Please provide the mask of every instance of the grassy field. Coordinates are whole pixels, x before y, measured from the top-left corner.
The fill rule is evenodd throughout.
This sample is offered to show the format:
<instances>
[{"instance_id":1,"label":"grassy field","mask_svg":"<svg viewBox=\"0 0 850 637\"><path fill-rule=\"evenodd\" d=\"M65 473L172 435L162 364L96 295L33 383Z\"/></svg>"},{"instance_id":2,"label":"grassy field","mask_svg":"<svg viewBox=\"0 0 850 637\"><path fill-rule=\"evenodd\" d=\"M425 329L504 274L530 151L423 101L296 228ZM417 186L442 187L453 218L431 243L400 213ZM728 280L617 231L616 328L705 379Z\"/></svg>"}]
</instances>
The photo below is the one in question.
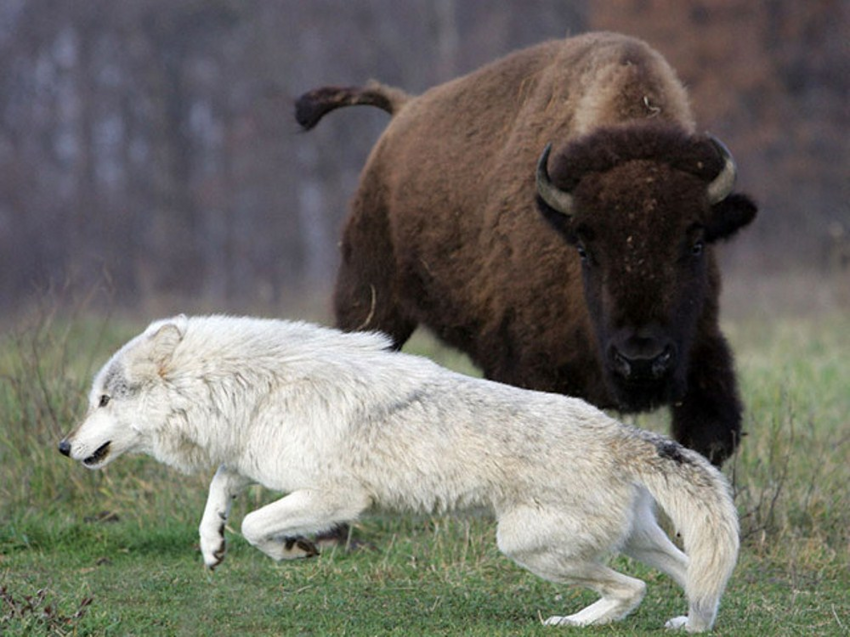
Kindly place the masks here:
<instances>
[{"instance_id":1,"label":"grassy field","mask_svg":"<svg viewBox=\"0 0 850 637\"><path fill-rule=\"evenodd\" d=\"M237 532L244 513L276 496L254 487L236 503L228 530L229 554L224 564L211 575L203 570L196 535L210 475L184 477L144 457L124 457L103 472L91 473L57 454L56 443L81 414L91 372L140 325L90 316L57 317L41 312L7 332L0 346L0 634L27 635L543 635L556 631L611 636L660 634L665 620L686 610L683 594L665 577L619 557L616 566L649 582L645 603L621 624L581 630L543 628L538 618L573 611L593 600L592 594L543 582L503 558L496 549L493 524L486 518L369 518L356 530L374 549L349 553L333 549L305 562L276 564L246 544ZM850 630L850 448L850 316L837 311L799 318L737 318L726 329L736 350L747 408L746 437L740 453L724 469L734 482L743 533L741 560L724 598L715 635L846 635ZM420 336L411 348L468 371L466 361ZM658 415L633 420L638 425L665 431L666 417Z\"/></svg>"}]
</instances>

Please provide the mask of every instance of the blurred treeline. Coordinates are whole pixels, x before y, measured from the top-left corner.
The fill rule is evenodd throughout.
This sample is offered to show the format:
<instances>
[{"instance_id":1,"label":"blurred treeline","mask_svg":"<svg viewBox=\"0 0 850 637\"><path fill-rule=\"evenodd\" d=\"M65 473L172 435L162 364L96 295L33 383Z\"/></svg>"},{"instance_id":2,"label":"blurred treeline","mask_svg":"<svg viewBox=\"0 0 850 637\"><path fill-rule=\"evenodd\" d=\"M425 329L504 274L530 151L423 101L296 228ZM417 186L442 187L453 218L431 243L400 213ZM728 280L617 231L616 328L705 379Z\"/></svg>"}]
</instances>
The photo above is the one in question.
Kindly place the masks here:
<instances>
[{"instance_id":1,"label":"blurred treeline","mask_svg":"<svg viewBox=\"0 0 850 637\"><path fill-rule=\"evenodd\" d=\"M286 293L325 295L334 276L340 226L365 158L388 118L375 109L353 109L331 116L314 132L302 135L292 119L292 100L305 90L324 84L359 84L372 77L416 93L514 50L542 40L595 29L613 29L643 37L667 56L691 91L700 126L725 139L739 161L740 187L757 197L763 209L755 225L723 253L728 266L750 271L847 267L850 218L850 2L846 0L577 0L361 0L3 0L0 4L0 315L21 306L31 295L51 286L84 289L107 281L116 303L127 306L161 297L200 299L222 307L279 302Z\"/></svg>"}]
</instances>

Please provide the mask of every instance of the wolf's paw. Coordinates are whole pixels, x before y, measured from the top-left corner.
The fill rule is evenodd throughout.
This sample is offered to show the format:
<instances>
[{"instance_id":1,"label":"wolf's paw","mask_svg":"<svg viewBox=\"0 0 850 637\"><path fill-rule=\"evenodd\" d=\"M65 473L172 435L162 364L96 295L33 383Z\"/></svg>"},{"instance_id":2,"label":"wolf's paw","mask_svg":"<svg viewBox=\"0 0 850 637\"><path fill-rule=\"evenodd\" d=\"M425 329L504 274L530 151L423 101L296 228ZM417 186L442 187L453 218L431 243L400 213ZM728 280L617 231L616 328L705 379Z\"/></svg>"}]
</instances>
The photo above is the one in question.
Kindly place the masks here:
<instances>
[{"instance_id":1,"label":"wolf's paw","mask_svg":"<svg viewBox=\"0 0 850 637\"><path fill-rule=\"evenodd\" d=\"M284 539L281 554L279 559L288 560L311 558L319 555L319 551L315 544L309 540L300 536L298 537L290 537Z\"/></svg>"},{"instance_id":2,"label":"wolf's paw","mask_svg":"<svg viewBox=\"0 0 850 637\"><path fill-rule=\"evenodd\" d=\"M688 623L688 616L679 616L671 619L666 622L664 628L672 630L680 630L686 628Z\"/></svg>"},{"instance_id":3,"label":"wolf's paw","mask_svg":"<svg viewBox=\"0 0 850 637\"><path fill-rule=\"evenodd\" d=\"M201 528L200 539L200 546L205 566L211 570L215 569L224 559L226 551L226 544L224 534L225 525L223 521L220 526L214 533L206 532L205 528Z\"/></svg>"},{"instance_id":4,"label":"wolf's paw","mask_svg":"<svg viewBox=\"0 0 850 637\"><path fill-rule=\"evenodd\" d=\"M209 553L203 553L205 566L212 571L223 562L226 551L226 545L223 539L217 548Z\"/></svg>"},{"instance_id":5,"label":"wolf's paw","mask_svg":"<svg viewBox=\"0 0 850 637\"><path fill-rule=\"evenodd\" d=\"M582 626L582 624L573 620L569 617L563 616L551 616L543 621L543 625L548 626Z\"/></svg>"}]
</instances>

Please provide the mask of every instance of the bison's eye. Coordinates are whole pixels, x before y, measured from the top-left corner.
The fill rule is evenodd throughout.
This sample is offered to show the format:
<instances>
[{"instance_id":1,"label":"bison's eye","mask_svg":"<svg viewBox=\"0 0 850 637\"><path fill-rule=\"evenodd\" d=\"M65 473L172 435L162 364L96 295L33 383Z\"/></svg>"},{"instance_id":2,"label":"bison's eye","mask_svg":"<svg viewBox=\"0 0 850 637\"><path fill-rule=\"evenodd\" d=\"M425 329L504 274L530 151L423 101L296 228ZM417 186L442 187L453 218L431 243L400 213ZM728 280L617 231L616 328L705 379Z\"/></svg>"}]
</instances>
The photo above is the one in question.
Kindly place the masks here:
<instances>
[{"instance_id":1,"label":"bison's eye","mask_svg":"<svg viewBox=\"0 0 850 637\"><path fill-rule=\"evenodd\" d=\"M100 397L99 401L98 406L102 408L107 406L110 401L110 396L104 394Z\"/></svg>"},{"instance_id":2,"label":"bison's eye","mask_svg":"<svg viewBox=\"0 0 850 637\"><path fill-rule=\"evenodd\" d=\"M576 247L579 256L583 263L588 261L588 254L586 249L582 243L578 243Z\"/></svg>"},{"instance_id":3,"label":"bison's eye","mask_svg":"<svg viewBox=\"0 0 850 637\"><path fill-rule=\"evenodd\" d=\"M697 240L692 246L691 251L692 255L696 257L702 255L704 248L704 242L701 240Z\"/></svg>"}]
</instances>

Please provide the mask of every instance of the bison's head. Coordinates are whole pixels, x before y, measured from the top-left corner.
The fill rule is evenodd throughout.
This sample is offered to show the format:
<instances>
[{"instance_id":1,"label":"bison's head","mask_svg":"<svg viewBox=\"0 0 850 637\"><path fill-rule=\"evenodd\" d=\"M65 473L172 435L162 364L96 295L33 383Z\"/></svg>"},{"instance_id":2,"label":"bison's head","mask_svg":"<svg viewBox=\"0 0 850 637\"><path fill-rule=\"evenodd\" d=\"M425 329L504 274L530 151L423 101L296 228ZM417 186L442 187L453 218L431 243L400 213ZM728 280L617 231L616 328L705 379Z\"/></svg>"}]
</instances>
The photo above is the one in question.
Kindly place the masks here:
<instances>
[{"instance_id":1,"label":"bison's head","mask_svg":"<svg viewBox=\"0 0 850 637\"><path fill-rule=\"evenodd\" d=\"M690 136L675 127L644 125L601 130L571 144L549 161L551 145L541 154L537 174L538 206L545 217L575 250L582 265L584 288L588 310L595 329L606 380L622 410L639 411L682 399L685 392L689 352L701 319L709 330L715 320L719 284L712 245L728 237L753 220L757 208L748 197L732 193L736 169L729 150L714 137Z\"/></svg>"}]
</instances>

